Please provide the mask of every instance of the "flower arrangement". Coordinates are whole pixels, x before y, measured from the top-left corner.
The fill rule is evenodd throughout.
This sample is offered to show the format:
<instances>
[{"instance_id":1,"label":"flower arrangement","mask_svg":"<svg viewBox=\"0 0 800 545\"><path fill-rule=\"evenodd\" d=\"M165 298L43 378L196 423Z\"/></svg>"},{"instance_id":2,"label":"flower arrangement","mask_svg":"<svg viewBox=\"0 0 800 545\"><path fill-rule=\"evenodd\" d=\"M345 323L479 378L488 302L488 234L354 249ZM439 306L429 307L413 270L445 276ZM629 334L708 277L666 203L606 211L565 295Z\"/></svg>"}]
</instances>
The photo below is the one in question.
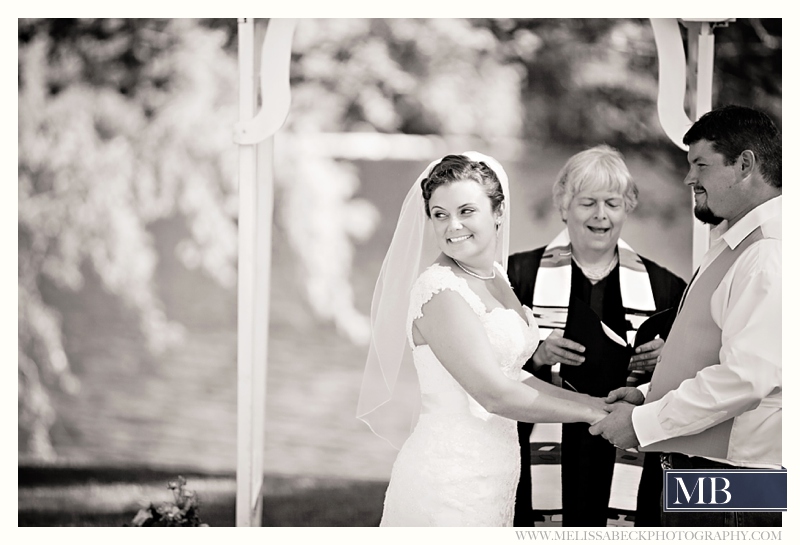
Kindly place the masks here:
<instances>
[{"instance_id":1,"label":"flower arrangement","mask_svg":"<svg viewBox=\"0 0 800 545\"><path fill-rule=\"evenodd\" d=\"M208 527L208 524L202 523L199 517L199 500L196 492L185 488L186 480L182 475L175 480L168 481L167 488L173 491L174 502L163 502L158 505L150 503L148 507L140 509L132 521L128 526L149 527Z\"/></svg>"}]
</instances>

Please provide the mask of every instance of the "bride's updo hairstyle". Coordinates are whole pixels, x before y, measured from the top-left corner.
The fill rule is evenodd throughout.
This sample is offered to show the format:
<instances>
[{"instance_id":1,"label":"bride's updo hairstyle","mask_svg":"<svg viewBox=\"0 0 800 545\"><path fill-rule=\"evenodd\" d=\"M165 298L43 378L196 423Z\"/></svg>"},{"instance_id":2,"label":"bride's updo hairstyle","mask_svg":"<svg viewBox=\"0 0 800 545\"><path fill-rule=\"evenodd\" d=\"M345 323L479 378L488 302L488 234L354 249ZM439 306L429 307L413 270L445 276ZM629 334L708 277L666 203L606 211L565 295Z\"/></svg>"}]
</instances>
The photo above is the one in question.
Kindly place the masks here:
<instances>
[{"instance_id":1,"label":"bride's updo hairstyle","mask_svg":"<svg viewBox=\"0 0 800 545\"><path fill-rule=\"evenodd\" d=\"M427 217L430 218L429 201L435 190L440 186L460 181L473 181L481 185L492 203L492 208L495 213L499 210L504 199L501 184L495 172L482 161L473 161L462 155L447 155L436 165L432 168L428 176L420 181Z\"/></svg>"}]
</instances>

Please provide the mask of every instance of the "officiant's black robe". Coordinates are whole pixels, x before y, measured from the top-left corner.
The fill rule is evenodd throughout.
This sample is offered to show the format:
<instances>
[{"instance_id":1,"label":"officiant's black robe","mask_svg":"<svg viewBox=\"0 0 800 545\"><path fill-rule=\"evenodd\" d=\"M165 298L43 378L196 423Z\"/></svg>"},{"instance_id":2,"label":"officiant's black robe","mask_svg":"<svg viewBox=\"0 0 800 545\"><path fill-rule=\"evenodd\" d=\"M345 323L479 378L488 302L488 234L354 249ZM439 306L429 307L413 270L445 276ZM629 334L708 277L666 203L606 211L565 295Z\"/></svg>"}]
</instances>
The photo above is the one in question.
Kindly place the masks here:
<instances>
[{"instance_id":1,"label":"officiant's black robe","mask_svg":"<svg viewBox=\"0 0 800 545\"><path fill-rule=\"evenodd\" d=\"M562 467L565 467L562 483L563 504L568 514L567 526L606 526L607 508L616 449L601 437L590 436L587 424L566 424L563 429L562 442ZM619 284L619 265L604 279L593 286L573 261L570 297L570 307L574 309L576 304L590 307L604 323L625 339L626 335L626 321ZM648 454L645 459L637 500L636 526L659 526L660 519L661 470L657 454ZM592 362L602 362L614 377L601 380L603 389L625 386L629 354L623 351L615 351L616 361L607 354L583 354L587 358L582 366L568 369L578 391L600 395L587 385L598 383L587 369L593 369ZM545 247L515 254L509 257L508 276L520 303L532 307L534 288L538 270ZM515 526L534 526L535 515L531 508L530 439L533 424L519 423L521 462L521 476L516 500ZM682 279L650 260L642 257L650 281L657 312L677 307L686 284ZM530 359L523 368L543 380L551 382L551 367L546 365L534 372L533 363ZM643 380L650 380L648 373ZM667 329L661 337L666 338Z\"/></svg>"}]
</instances>

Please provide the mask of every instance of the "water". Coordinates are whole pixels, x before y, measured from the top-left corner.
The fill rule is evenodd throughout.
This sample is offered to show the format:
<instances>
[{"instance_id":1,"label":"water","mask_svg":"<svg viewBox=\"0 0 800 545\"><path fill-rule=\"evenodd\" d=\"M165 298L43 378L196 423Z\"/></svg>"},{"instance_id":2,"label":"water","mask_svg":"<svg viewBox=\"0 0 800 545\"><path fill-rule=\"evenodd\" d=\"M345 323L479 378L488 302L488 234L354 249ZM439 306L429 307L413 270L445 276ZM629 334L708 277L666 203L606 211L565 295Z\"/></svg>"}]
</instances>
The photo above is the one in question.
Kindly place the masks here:
<instances>
[{"instance_id":1,"label":"water","mask_svg":"<svg viewBox=\"0 0 800 545\"><path fill-rule=\"evenodd\" d=\"M145 465L234 472L236 461L236 292L219 287L201 273L187 270L173 257L174 245L186 231L181 221L176 218L155 225L153 231L161 259L155 280L169 316L187 327L186 342L155 358L146 352L135 318L101 288L97 278L89 274L85 288L75 295L46 287L46 298L63 312L67 353L83 387L78 395L53 394L59 419L51 431L55 448L62 460L76 463ZM279 228L274 238L268 372L265 469L273 473L387 479L396 452L354 417L367 347L353 346L328 324L317 321L302 297L302 285L294 259ZM691 231L689 195L673 174L658 170L640 160L628 163L640 186L641 209L630 218L622 236L642 253L687 279L690 266ZM427 162L385 161L359 163L362 185L360 194L379 207L383 220L371 240L358 248L353 274L358 309L367 314L374 284L406 190ZM507 165L512 184L512 252L544 245L561 229L560 220L551 212L550 186L568 154L561 152Z\"/></svg>"}]
</instances>

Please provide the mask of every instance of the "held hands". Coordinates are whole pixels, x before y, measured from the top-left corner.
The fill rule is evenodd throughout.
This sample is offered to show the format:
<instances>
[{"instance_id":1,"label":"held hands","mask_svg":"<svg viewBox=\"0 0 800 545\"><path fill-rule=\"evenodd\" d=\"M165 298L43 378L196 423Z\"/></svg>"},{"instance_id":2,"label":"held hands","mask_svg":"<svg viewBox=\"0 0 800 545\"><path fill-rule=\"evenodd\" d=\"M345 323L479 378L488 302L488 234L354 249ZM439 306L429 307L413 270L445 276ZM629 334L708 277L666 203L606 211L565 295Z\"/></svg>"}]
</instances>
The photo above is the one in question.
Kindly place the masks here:
<instances>
[{"instance_id":1,"label":"held hands","mask_svg":"<svg viewBox=\"0 0 800 545\"><path fill-rule=\"evenodd\" d=\"M585 421L586 422L591 425L596 424L604 419L612 410L612 405L606 403L605 398L596 397L586 394L580 394L581 398L580 401L589 407L588 415Z\"/></svg>"},{"instance_id":2,"label":"held hands","mask_svg":"<svg viewBox=\"0 0 800 545\"><path fill-rule=\"evenodd\" d=\"M609 406L611 410L607 417L591 426L588 431L593 435L600 435L618 448L626 449L638 446L639 442L632 425L632 412L635 406L625 402L619 402Z\"/></svg>"},{"instance_id":3,"label":"held hands","mask_svg":"<svg viewBox=\"0 0 800 545\"><path fill-rule=\"evenodd\" d=\"M647 343L641 345L635 349L635 355L630 359L629 370L638 370L653 371L656 365L661 359L660 355L665 342L657 336L655 339Z\"/></svg>"},{"instance_id":4,"label":"held hands","mask_svg":"<svg viewBox=\"0 0 800 545\"><path fill-rule=\"evenodd\" d=\"M584 397L580 400L593 409L597 409L607 413L611 412L612 408L608 401L607 402L608 398L603 398L591 396L587 394L580 394Z\"/></svg>"},{"instance_id":5,"label":"held hands","mask_svg":"<svg viewBox=\"0 0 800 545\"><path fill-rule=\"evenodd\" d=\"M586 422L591 425L595 425L602 422L609 414L611 410L611 406L606 404L605 408L598 408L590 405L590 415Z\"/></svg>"},{"instance_id":6,"label":"held hands","mask_svg":"<svg viewBox=\"0 0 800 545\"><path fill-rule=\"evenodd\" d=\"M632 423L632 413L634 406L642 405L646 397L640 390L634 387L621 387L610 392L603 401L606 405L606 409L610 414L601 421L593 423L589 430L592 435L600 435L617 447L625 449L635 447L639 445Z\"/></svg>"},{"instance_id":7,"label":"held hands","mask_svg":"<svg viewBox=\"0 0 800 545\"><path fill-rule=\"evenodd\" d=\"M539 368L543 365L554 365L558 363L575 366L580 365L585 361L585 357L576 352L585 352L585 347L575 342L563 337L564 331L556 328L539 346L532 357L534 362Z\"/></svg>"},{"instance_id":8,"label":"held hands","mask_svg":"<svg viewBox=\"0 0 800 545\"><path fill-rule=\"evenodd\" d=\"M624 402L629 403L635 406L642 405L645 399L645 395L638 388L632 387L621 387L610 392L604 400L605 403L610 404L618 402Z\"/></svg>"}]
</instances>

